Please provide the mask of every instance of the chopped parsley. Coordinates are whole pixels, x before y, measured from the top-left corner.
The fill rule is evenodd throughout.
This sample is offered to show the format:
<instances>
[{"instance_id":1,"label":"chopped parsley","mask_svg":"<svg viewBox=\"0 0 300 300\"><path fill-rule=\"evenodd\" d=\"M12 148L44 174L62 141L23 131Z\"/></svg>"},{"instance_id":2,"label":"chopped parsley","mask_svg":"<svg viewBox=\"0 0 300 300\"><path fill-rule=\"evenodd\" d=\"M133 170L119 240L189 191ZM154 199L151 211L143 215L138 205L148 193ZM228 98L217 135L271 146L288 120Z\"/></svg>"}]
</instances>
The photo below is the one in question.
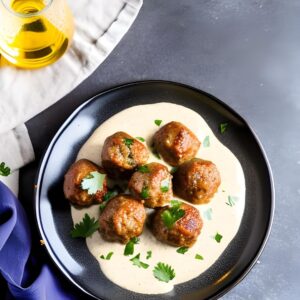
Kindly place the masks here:
<instances>
[{"instance_id":1,"label":"chopped parsley","mask_svg":"<svg viewBox=\"0 0 300 300\"><path fill-rule=\"evenodd\" d=\"M141 141L141 142L145 142L145 139L142 137L137 137L135 138Z\"/></svg>"},{"instance_id":2,"label":"chopped parsley","mask_svg":"<svg viewBox=\"0 0 300 300\"><path fill-rule=\"evenodd\" d=\"M106 175L98 172L99 171L93 171L95 172L90 172L81 182L81 186L82 190L87 190L87 191L89 195L93 195L97 193L97 191L98 191L103 189L103 185L106 177Z\"/></svg>"},{"instance_id":3,"label":"chopped parsley","mask_svg":"<svg viewBox=\"0 0 300 300\"><path fill-rule=\"evenodd\" d=\"M126 138L123 139L124 144L128 147L132 146L134 142L134 139Z\"/></svg>"},{"instance_id":4,"label":"chopped parsley","mask_svg":"<svg viewBox=\"0 0 300 300\"><path fill-rule=\"evenodd\" d=\"M204 140L203 141L203 147L208 148L206 147L210 147L210 140L209 136L206 136Z\"/></svg>"},{"instance_id":5,"label":"chopped parsley","mask_svg":"<svg viewBox=\"0 0 300 300\"><path fill-rule=\"evenodd\" d=\"M145 186L142 188L141 194L140 192L140 195L142 199L146 199L149 198L149 187Z\"/></svg>"},{"instance_id":6,"label":"chopped parsley","mask_svg":"<svg viewBox=\"0 0 300 300\"><path fill-rule=\"evenodd\" d=\"M195 257L195 259L202 260L204 259L202 255L198 254L196 254Z\"/></svg>"},{"instance_id":7,"label":"chopped parsley","mask_svg":"<svg viewBox=\"0 0 300 300\"><path fill-rule=\"evenodd\" d=\"M152 151L153 155L158 159L161 160L161 156L160 155L156 150L156 149L153 148Z\"/></svg>"},{"instance_id":8,"label":"chopped parsley","mask_svg":"<svg viewBox=\"0 0 300 300\"><path fill-rule=\"evenodd\" d=\"M149 167L146 165L142 165L144 166L140 166L136 169L140 172L143 173L150 173Z\"/></svg>"},{"instance_id":9,"label":"chopped parsley","mask_svg":"<svg viewBox=\"0 0 300 300\"><path fill-rule=\"evenodd\" d=\"M219 128L221 134L223 134L227 129L229 124L226 122L224 123L220 123Z\"/></svg>"},{"instance_id":10,"label":"chopped parsley","mask_svg":"<svg viewBox=\"0 0 300 300\"><path fill-rule=\"evenodd\" d=\"M172 200L171 202L171 206L167 207L169 208L167 209L162 212L161 217L165 225L168 229L171 229L175 222L177 221L185 215L185 211L184 210L180 208L181 204L181 202L176 200Z\"/></svg>"},{"instance_id":11,"label":"chopped parsley","mask_svg":"<svg viewBox=\"0 0 300 300\"><path fill-rule=\"evenodd\" d=\"M146 259L150 259L152 256L152 252L150 249L148 252L147 250L147 255Z\"/></svg>"},{"instance_id":12,"label":"chopped parsley","mask_svg":"<svg viewBox=\"0 0 300 300\"><path fill-rule=\"evenodd\" d=\"M125 256L132 255L134 252L134 245L139 243L140 239L137 237L133 237L126 245L124 250L124 254Z\"/></svg>"},{"instance_id":13,"label":"chopped parsley","mask_svg":"<svg viewBox=\"0 0 300 300\"><path fill-rule=\"evenodd\" d=\"M86 213L83 218L82 221L74 225L73 230L72 228L71 234L72 238L76 238L80 237L85 238L90 236L99 228L99 224L98 220L95 220L95 218L90 218L90 216Z\"/></svg>"},{"instance_id":14,"label":"chopped parsley","mask_svg":"<svg viewBox=\"0 0 300 300\"><path fill-rule=\"evenodd\" d=\"M105 194L103 198L103 202L99 205L99 209L101 213L102 213L108 201L117 195L119 193L115 190L111 190L109 191Z\"/></svg>"},{"instance_id":15,"label":"chopped parsley","mask_svg":"<svg viewBox=\"0 0 300 300\"><path fill-rule=\"evenodd\" d=\"M162 120L158 120L158 119L153 122L158 126L160 126L162 122Z\"/></svg>"},{"instance_id":16,"label":"chopped parsley","mask_svg":"<svg viewBox=\"0 0 300 300\"><path fill-rule=\"evenodd\" d=\"M1 162L0 167L0 176L4 176L6 177L10 175L11 173L11 169L7 166L6 166L4 162Z\"/></svg>"},{"instance_id":17,"label":"chopped parsley","mask_svg":"<svg viewBox=\"0 0 300 300\"><path fill-rule=\"evenodd\" d=\"M140 252L139 254L134 257L135 258L130 259L131 262L133 262L133 265L138 267L141 268L147 269L149 266L149 265L140 261Z\"/></svg>"},{"instance_id":18,"label":"chopped parsley","mask_svg":"<svg viewBox=\"0 0 300 300\"><path fill-rule=\"evenodd\" d=\"M155 267L153 271L153 273L154 277L158 279L160 281L166 282L166 283L175 278L175 272L173 268L170 265L159 262Z\"/></svg>"},{"instance_id":19,"label":"chopped parsley","mask_svg":"<svg viewBox=\"0 0 300 300\"><path fill-rule=\"evenodd\" d=\"M227 200L226 204L231 207L235 205L238 200L238 197L230 196L229 194L228 198L228 202Z\"/></svg>"},{"instance_id":20,"label":"chopped parsley","mask_svg":"<svg viewBox=\"0 0 300 300\"><path fill-rule=\"evenodd\" d=\"M189 248L187 247L183 247L185 246L178 248L176 251L177 253L184 254L188 251Z\"/></svg>"},{"instance_id":21,"label":"chopped parsley","mask_svg":"<svg viewBox=\"0 0 300 300\"><path fill-rule=\"evenodd\" d=\"M161 184L160 188L161 192L165 193L169 191L169 186L170 182L169 178L167 178L161 181Z\"/></svg>"},{"instance_id":22,"label":"chopped parsley","mask_svg":"<svg viewBox=\"0 0 300 300\"><path fill-rule=\"evenodd\" d=\"M218 244L219 243L220 243L222 238L224 237L220 234L218 233L217 232L214 238Z\"/></svg>"},{"instance_id":23,"label":"chopped parsley","mask_svg":"<svg viewBox=\"0 0 300 300\"><path fill-rule=\"evenodd\" d=\"M113 252L109 252L106 256L106 257L103 255L100 256L100 258L106 260L110 260L113 254Z\"/></svg>"}]
</instances>

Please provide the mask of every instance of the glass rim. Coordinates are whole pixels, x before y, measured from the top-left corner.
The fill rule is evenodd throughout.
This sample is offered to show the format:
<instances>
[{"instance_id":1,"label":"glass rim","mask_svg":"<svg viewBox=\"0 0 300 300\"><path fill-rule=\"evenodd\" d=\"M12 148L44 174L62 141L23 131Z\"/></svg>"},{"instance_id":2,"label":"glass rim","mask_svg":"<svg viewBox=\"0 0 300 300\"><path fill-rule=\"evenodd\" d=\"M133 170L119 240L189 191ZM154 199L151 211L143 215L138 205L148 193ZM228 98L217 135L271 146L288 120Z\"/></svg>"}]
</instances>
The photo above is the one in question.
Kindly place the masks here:
<instances>
[{"instance_id":1,"label":"glass rim","mask_svg":"<svg viewBox=\"0 0 300 300\"><path fill-rule=\"evenodd\" d=\"M50 6L52 4L53 0L48 0L48 2L45 6L44 8L39 11L30 13L23 13L17 12L11 9L7 4L5 0L1 0L1 2L6 9L12 14L18 17L24 18L28 18L36 16L39 16L43 14ZM23 0L25 1L27 0Z\"/></svg>"}]
</instances>

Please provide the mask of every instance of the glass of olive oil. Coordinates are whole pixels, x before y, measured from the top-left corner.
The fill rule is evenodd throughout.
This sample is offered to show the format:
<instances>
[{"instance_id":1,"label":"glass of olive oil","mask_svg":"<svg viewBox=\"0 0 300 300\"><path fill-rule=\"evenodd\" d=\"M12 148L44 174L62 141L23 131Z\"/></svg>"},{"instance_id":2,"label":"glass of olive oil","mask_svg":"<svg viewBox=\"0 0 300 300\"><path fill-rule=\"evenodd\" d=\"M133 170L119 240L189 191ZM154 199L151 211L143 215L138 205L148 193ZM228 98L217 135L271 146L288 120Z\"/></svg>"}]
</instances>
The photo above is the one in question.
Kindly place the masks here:
<instances>
[{"instance_id":1,"label":"glass of olive oil","mask_svg":"<svg viewBox=\"0 0 300 300\"><path fill-rule=\"evenodd\" d=\"M72 15L66 0L0 0L0 52L8 61L17 66L24 68L39 68L51 64L60 58L67 49L70 44L73 35L74 27Z\"/></svg>"}]
</instances>

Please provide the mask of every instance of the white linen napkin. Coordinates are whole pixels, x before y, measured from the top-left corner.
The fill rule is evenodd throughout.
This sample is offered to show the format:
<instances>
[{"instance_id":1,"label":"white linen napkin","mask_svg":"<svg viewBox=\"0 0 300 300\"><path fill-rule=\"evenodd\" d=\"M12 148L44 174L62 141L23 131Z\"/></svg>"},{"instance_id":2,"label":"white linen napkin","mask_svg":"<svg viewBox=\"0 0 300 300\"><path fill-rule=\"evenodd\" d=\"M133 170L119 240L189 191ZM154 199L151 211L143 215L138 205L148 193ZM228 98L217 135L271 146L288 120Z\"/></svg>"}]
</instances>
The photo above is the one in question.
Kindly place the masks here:
<instances>
[{"instance_id":1,"label":"white linen napkin","mask_svg":"<svg viewBox=\"0 0 300 300\"><path fill-rule=\"evenodd\" d=\"M14 171L18 169L34 159L34 154L27 130L24 123L60 99L72 90L92 73L105 59L118 43L133 23L142 5L143 0L77 0L68 2L73 12L75 23L75 32L72 45L68 51L58 62L45 68L34 70L24 70L15 68L9 65L1 58L0 63L0 164L3 160ZM10 178L0 177L16 194L17 188L16 180L11 179L19 177L15 175Z\"/></svg>"}]
</instances>

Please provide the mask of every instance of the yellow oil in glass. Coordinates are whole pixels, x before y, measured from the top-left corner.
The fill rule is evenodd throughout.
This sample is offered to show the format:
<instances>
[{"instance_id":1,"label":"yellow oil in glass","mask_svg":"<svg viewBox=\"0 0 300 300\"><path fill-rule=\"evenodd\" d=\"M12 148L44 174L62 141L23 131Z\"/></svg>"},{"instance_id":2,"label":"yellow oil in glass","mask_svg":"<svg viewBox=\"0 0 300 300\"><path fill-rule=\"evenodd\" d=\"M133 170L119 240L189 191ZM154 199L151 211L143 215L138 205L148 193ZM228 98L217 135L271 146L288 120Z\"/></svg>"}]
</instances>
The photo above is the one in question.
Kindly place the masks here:
<instances>
[{"instance_id":1,"label":"yellow oil in glass","mask_svg":"<svg viewBox=\"0 0 300 300\"><path fill-rule=\"evenodd\" d=\"M68 47L73 30L73 22L71 14L69 12L69 18L62 20L65 24L64 24L65 31L70 33L68 36L57 28L47 17L47 13L43 14L42 9L48 10L45 7L45 2L42 0L11 0L10 9L18 15L23 16L20 20L19 24L19 28L16 34L12 37L7 37L5 41L2 40L2 53L7 60L20 67L29 68L38 68L52 63L61 57Z\"/></svg>"}]
</instances>

